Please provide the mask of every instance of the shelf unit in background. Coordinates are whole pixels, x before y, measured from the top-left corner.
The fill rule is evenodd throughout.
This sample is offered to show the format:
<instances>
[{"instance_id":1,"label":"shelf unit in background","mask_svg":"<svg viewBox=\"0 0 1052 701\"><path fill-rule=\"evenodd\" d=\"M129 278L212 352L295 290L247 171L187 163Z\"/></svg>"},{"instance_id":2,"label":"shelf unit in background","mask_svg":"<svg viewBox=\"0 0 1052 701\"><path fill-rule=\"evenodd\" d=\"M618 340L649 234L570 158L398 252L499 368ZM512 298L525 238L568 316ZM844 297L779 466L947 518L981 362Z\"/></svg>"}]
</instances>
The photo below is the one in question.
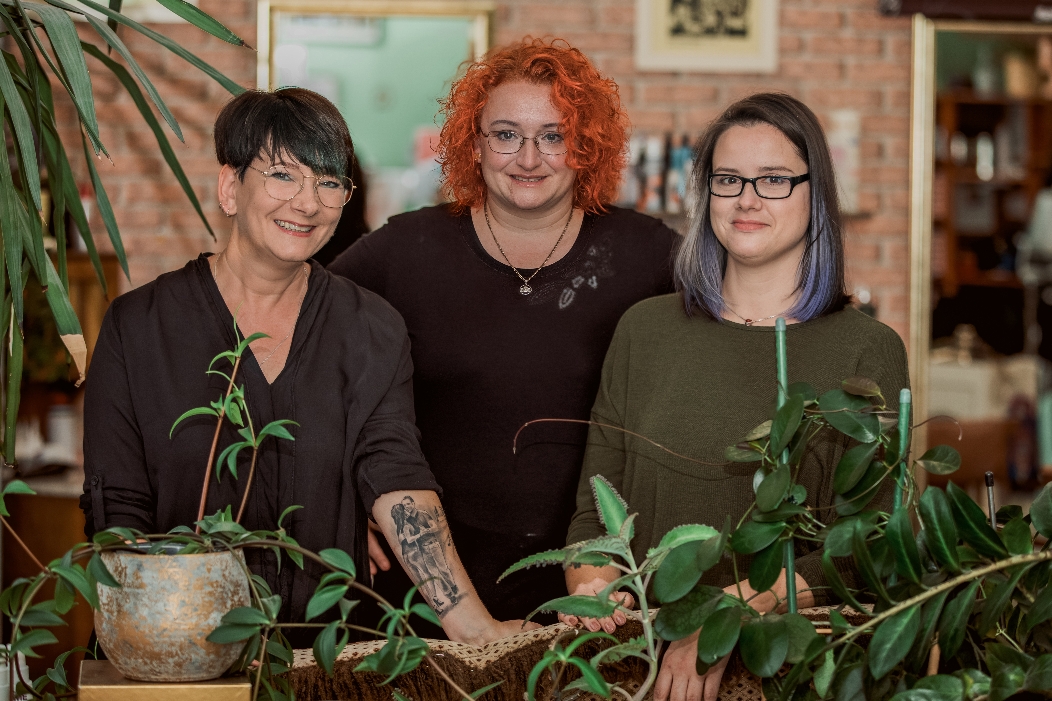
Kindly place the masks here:
<instances>
[{"instance_id":1,"label":"shelf unit in background","mask_svg":"<svg viewBox=\"0 0 1052 701\"><path fill-rule=\"evenodd\" d=\"M1014 270L980 269L976 254L965 245L988 237L995 246L1011 246L1011 236L1026 226L1025 217L1011 217L1006 214L1006 197L1020 192L1026 199L1025 211L1029 212L1036 194L1043 186L1052 163L1052 102L1038 99L1019 100L1001 96L983 96L969 90L947 90L939 93L936 102L936 123L947 139L958 131L970 140L966 162L960 164L950 157L948 146L937 150L935 167L934 238L943 240L941 275L936 275L935 283L942 297L955 297L961 284L988 287L1022 287ZM977 176L973 144L977 135L984 132L994 135L998 127L1013 114L1022 115L1027 145L1020 172L1007 174L995 171L992 179L984 180ZM963 233L956 202L961 190L987 189L994 199L994 222L989 231Z\"/></svg>"}]
</instances>

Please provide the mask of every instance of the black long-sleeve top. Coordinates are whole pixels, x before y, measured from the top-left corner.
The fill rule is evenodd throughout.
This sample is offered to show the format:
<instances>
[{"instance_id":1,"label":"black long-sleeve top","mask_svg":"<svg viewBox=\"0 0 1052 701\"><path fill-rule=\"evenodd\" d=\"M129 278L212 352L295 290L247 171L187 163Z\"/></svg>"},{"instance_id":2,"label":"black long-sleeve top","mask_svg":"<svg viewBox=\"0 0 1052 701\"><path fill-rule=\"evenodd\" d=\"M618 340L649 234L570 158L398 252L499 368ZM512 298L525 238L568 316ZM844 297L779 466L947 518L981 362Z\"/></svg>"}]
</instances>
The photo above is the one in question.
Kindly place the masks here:
<instances>
[{"instance_id":1,"label":"black long-sleeve top","mask_svg":"<svg viewBox=\"0 0 1052 701\"><path fill-rule=\"evenodd\" d=\"M377 497L392 490L440 490L421 452L415 422L409 342L403 319L380 297L313 264L285 367L272 384L268 383L250 349L245 352L236 380L243 386L256 430L274 419L292 419L300 425L288 427L296 441L267 439L262 445L242 525L250 529L273 529L286 506L301 505L283 522L290 534L311 551L337 547L351 553L360 571L367 566L365 522ZM205 374L212 358L236 346L234 321L214 281L206 254L183 267L116 299L109 308L92 359L85 395L85 490L81 500L88 536L101 529L119 525L157 534L195 521L216 418L201 415L182 422L169 438L173 422L187 410L221 398L228 384L223 377ZM275 559L250 556L249 562L287 602L281 618L300 621L315 584L315 573L285 566L278 575ZM225 473L219 483L211 476L206 514L214 513L232 503L236 514L248 475L251 450L240 455L237 481ZM217 451L239 439L229 420L224 426ZM215 367L229 373L230 365L221 363Z\"/></svg>"}]
</instances>

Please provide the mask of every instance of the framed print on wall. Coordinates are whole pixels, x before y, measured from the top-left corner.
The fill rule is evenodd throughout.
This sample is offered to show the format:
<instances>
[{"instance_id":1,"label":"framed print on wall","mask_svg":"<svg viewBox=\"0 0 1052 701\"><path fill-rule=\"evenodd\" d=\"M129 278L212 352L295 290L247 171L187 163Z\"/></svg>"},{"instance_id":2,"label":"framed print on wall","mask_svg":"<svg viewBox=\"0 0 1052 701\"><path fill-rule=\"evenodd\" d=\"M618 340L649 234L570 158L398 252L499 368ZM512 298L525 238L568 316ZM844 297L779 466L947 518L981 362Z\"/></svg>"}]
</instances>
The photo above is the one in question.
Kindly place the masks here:
<instances>
[{"instance_id":1,"label":"framed print on wall","mask_svg":"<svg viewBox=\"0 0 1052 701\"><path fill-rule=\"evenodd\" d=\"M637 68L644 70L748 73L774 73L778 67L778 0L637 0L637 14L635 42L635 60Z\"/></svg>"}]
</instances>

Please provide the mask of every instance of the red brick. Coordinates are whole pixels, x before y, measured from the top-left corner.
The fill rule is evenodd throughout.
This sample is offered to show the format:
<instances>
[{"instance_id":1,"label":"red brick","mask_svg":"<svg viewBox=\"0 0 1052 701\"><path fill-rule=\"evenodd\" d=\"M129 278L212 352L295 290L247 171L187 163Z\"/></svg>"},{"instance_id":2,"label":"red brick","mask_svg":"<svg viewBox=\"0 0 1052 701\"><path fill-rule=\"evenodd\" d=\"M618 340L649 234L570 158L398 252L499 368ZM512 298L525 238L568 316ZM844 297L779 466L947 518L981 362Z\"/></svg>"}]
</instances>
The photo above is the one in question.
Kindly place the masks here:
<instances>
[{"instance_id":1,"label":"red brick","mask_svg":"<svg viewBox=\"0 0 1052 701\"><path fill-rule=\"evenodd\" d=\"M912 20L912 17L887 17L880 14L874 9L868 11L862 10L848 12L848 26L854 29L866 31L871 30L887 33L899 32L908 36Z\"/></svg>"},{"instance_id":2,"label":"red brick","mask_svg":"<svg viewBox=\"0 0 1052 701\"><path fill-rule=\"evenodd\" d=\"M783 77L811 79L818 80L837 80L841 79L843 72L841 61L802 60L804 59L781 58L779 69L779 75Z\"/></svg>"},{"instance_id":3,"label":"red brick","mask_svg":"<svg viewBox=\"0 0 1052 701\"><path fill-rule=\"evenodd\" d=\"M699 134L705 130L709 125L713 121L723 112L724 107L720 106L714 106L691 109L687 111L683 126L686 131L693 134Z\"/></svg>"},{"instance_id":4,"label":"red brick","mask_svg":"<svg viewBox=\"0 0 1052 701\"><path fill-rule=\"evenodd\" d=\"M674 111L668 110L629 109L629 115L632 127L634 131L673 131L676 125Z\"/></svg>"},{"instance_id":5,"label":"red brick","mask_svg":"<svg viewBox=\"0 0 1052 701\"><path fill-rule=\"evenodd\" d=\"M558 36L566 40L572 46L579 49L587 54L594 52L631 52L633 48L633 36L631 31L560 31Z\"/></svg>"},{"instance_id":6,"label":"red brick","mask_svg":"<svg viewBox=\"0 0 1052 701\"><path fill-rule=\"evenodd\" d=\"M870 159L879 159L882 154L882 147L880 142L871 140L861 139L860 142L860 154L863 160Z\"/></svg>"},{"instance_id":7,"label":"red brick","mask_svg":"<svg viewBox=\"0 0 1052 701\"><path fill-rule=\"evenodd\" d=\"M663 84L647 84L643 91L643 100L645 104L650 105L657 103L678 103L688 106L700 103L710 103L716 98L717 92L716 87L709 85Z\"/></svg>"},{"instance_id":8,"label":"red brick","mask_svg":"<svg viewBox=\"0 0 1052 701\"><path fill-rule=\"evenodd\" d=\"M841 12L837 11L815 10L804 10L788 8L783 8L781 12L781 28L798 28L808 30L821 30L838 29L843 26L843 17Z\"/></svg>"},{"instance_id":9,"label":"red brick","mask_svg":"<svg viewBox=\"0 0 1052 701\"><path fill-rule=\"evenodd\" d=\"M862 38L855 36L836 36L820 34L810 38L808 44L809 50L813 55L825 57L836 56L876 56L881 54L883 49L881 40L877 38Z\"/></svg>"},{"instance_id":10,"label":"red brick","mask_svg":"<svg viewBox=\"0 0 1052 701\"><path fill-rule=\"evenodd\" d=\"M882 101L882 94L880 90L869 90L854 88L830 88L823 86L816 86L808 91L806 102L813 108L817 107L838 108L875 108L880 106ZM862 130L869 131L864 121Z\"/></svg>"},{"instance_id":11,"label":"red brick","mask_svg":"<svg viewBox=\"0 0 1052 701\"><path fill-rule=\"evenodd\" d=\"M908 134L909 130L909 119L908 115L902 116L885 115L868 117L864 116L862 120L862 128L865 133L877 133Z\"/></svg>"},{"instance_id":12,"label":"red brick","mask_svg":"<svg viewBox=\"0 0 1052 701\"><path fill-rule=\"evenodd\" d=\"M560 37L566 29L580 29L590 27L595 21L595 14L591 6L569 5L565 3L521 3L516 8L516 19L522 26L545 30L555 30Z\"/></svg>"},{"instance_id":13,"label":"red brick","mask_svg":"<svg viewBox=\"0 0 1052 701\"><path fill-rule=\"evenodd\" d=\"M779 38L779 51L781 56L794 55L799 53L803 48L803 39L797 35L782 33Z\"/></svg>"},{"instance_id":14,"label":"red brick","mask_svg":"<svg viewBox=\"0 0 1052 701\"><path fill-rule=\"evenodd\" d=\"M605 28L631 28L635 26L636 10L633 4L623 6L606 6L601 9L601 26Z\"/></svg>"},{"instance_id":15,"label":"red brick","mask_svg":"<svg viewBox=\"0 0 1052 701\"><path fill-rule=\"evenodd\" d=\"M873 82L899 84L908 84L910 79L910 65L892 64L880 62L868 62L852 63L848 65L848 79L853 82Z\"/></svg>"},{"instance_id":16,"label":"red brick","mask_svg":"<svg viewBox=\"0 0 1052 701\"><path fill-rule=\"evenodd\" d=\"M881 247L876 244L853 241L849 236L845 242L845 257L854 265L864 261L874 263L879 262L881 255Z\"/></svg>"}]
</instances>

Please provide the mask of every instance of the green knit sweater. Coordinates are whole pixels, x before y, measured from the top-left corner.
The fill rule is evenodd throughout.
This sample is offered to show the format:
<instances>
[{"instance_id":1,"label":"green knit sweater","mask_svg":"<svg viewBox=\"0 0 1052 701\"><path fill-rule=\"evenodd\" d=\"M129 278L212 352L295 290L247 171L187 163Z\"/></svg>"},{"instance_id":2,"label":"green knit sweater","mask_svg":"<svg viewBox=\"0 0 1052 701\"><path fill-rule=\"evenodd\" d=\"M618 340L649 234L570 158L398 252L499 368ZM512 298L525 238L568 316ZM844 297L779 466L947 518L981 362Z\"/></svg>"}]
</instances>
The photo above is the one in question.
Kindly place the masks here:
<instances>
[{"instance_id":1,"label":"green knit sweater","mask_svg":"<svg viewBox=\"0 0 1052 701\"><path fill-rule=\"evenodd\" d=\"M772 415L776 394L775 328L716 321L697 314L688 318L678 294L647 299L630 308L621 319L605 359L601 384L592 412L593 421L610 424L641 434L677 453L706 462L701 464L675 457L642 440L613 429L591 426L568 544L604 535L590 490L590 477L603 474L627 501L630 513L637 512L633 549L638 562L674 526L697 522L721 529L728 514L735 525L755 499L751 484L758 463L727 463L723 450ZM877 381L890 409L897 409L899 391L909 383L906 353L902 340L892 329L850 307L817 319L787 326L788 382L809 382L820 393L838 387L841 380L858 374ZM807 489L809 506L830 506L833 502L832 473L849 442L845 436L828 431L816 438L800 472L800 481ZM797 572L813 587L825 585L820 563L821 550L798 542ZM734 582L733 565L726 557L703 577L703 582L724 588ZM876 496L870 508L890 509L889 487ZM745 579L750 558L738 556L739 573ZM850 565L837 563L848 580L855 581ZM831 520L831 509L817 514L822 521ZM819 602L827 598L816 590Z\"/></svg>"}]
</instances>

